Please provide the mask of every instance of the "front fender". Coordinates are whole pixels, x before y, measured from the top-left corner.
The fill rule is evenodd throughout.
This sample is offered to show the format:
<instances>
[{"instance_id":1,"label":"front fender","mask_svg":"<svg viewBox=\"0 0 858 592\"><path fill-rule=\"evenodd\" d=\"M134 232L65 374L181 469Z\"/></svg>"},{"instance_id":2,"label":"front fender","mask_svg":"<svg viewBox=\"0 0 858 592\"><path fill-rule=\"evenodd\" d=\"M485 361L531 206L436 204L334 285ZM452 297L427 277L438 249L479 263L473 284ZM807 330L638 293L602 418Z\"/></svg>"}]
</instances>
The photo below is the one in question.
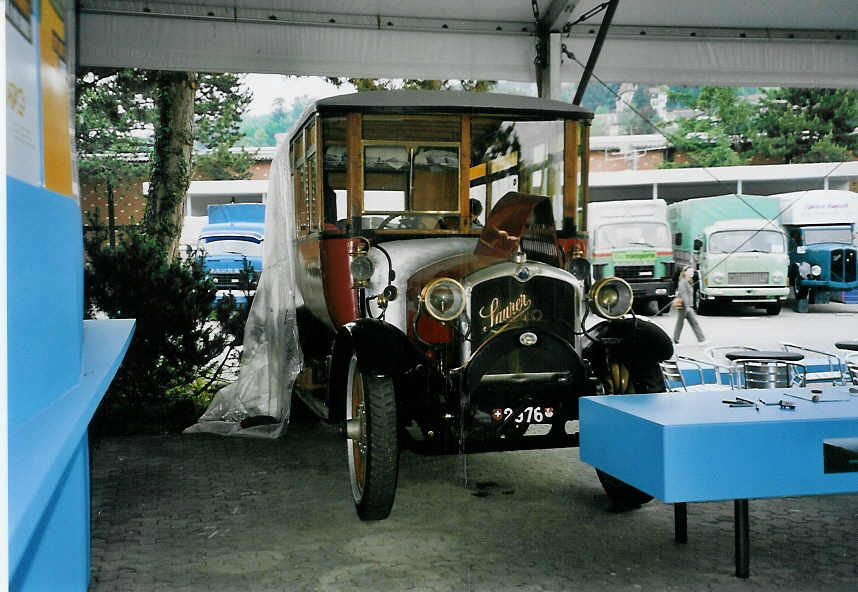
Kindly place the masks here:
<instances>
[{"instance_id":1,"label":"front fender","mask_svg":"<svg viewBox=\"0 0 858 592\"><path fill-rule=\"evenodd\" d=\"M329 370L329 386L328 399L331 421L336 422L342 420L344 398L349 364L353 353L356 354L360 371L365 374L382 374L395 377L411 371L423 361L423 357L415 348L404 333L394 326L381 320L371 319L360 319L340 327L335 337L331 355L331 364Z\"/></svg>"},{"instance_id":2,"label":"front fender","mask_svg":"<svg viewBox=\"0 0 858 592\"><path fill-rule=\"evenodd\" d=\"M605 354L604 345L598 340L602 338L619 339L618 343L611 345L611 353L616 357L622 360L628 365L637 365L646 366L669 359L674 353L672 339L657 324L635 317L601 322L587 332L594 338L584 349L585 357L598 366L604 365Z\"/></svg>"}]
</instances>

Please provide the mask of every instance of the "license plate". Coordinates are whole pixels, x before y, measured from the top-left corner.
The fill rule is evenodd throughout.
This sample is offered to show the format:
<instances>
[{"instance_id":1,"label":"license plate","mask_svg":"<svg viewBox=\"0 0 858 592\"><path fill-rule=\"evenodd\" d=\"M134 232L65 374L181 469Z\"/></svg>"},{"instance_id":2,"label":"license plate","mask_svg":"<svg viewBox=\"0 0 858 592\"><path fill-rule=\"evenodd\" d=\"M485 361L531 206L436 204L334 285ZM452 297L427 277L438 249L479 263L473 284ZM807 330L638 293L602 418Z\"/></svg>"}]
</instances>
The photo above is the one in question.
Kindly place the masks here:
<instances>
[{"instance_id":1,"label":"license plate","mask_svg":"<svg viewBox=\"0 0 858 592\"><path fill-rule=\"evenodd\" d=\"M516 424L549 423L553 422L554 411L553 407L531 406L527 406L516 414L515 410L509 407L501 409L493 409L493 418L497 421L511 421Z\"/></svg>"}]
</instances>

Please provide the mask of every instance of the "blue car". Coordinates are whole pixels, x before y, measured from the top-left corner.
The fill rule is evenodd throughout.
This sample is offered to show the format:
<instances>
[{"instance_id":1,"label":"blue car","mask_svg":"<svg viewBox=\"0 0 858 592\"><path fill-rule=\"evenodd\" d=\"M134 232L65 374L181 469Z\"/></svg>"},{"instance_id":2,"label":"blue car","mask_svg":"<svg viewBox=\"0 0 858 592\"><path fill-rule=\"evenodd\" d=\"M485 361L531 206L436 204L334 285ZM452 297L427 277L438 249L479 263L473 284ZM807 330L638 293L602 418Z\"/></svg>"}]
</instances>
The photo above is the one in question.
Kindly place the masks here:
<instances>
[{"instance_id":1,"label":"blue car","mask_svg":"<svg viewBox=\"0 0 858 592\"><path fill-rule=\"evenodd\" d=\"M217 299L221 299L231 293L239 303L246 301L247 286L241 286L241 274L246 268L250 274L249 291L253 294L263 267L264 211L264 204L226 204L209 206L209 224L204 226L200 234L198 246L203 262L204 268L218 288Z\"/></svg>"}]
</instances>

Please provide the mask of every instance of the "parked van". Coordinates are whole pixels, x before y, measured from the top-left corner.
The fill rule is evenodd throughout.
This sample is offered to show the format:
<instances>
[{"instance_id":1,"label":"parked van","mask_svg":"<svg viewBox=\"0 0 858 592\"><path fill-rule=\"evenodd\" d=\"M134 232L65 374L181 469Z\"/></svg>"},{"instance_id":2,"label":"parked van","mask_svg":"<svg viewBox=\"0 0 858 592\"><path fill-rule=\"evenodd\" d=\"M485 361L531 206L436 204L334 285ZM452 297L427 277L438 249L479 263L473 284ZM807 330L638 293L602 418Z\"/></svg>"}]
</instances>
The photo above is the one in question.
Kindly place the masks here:
<instances>
[{"instance_id":1,"label":"parked van","mask_svg":"<svg viewBox=\"0 0 858 592\"><path fill-rule=\"evenodd\" d=\"M813 190L776 195L780 213L779 220L788 235L789 279L795 290L797 301L805 300L814 303L828 303L831 291L845 291L858 287L854 226L858 216L858 193L839 190ZM795 310L806 311L806 307L799 304Z\"/></svg>"},{"instance_id":2,"label":"parked van","mask_svg":"<svg viewBox=\"0 0 858 592\"><path fill-rule=\"evenodd\" d=\"M674 262L670 229L667 219L667 205L663 199L598 202L588 204L588 224L590 229L587 255L591 263L595 281L607 277L619 277L625 280L632 286L636 305L640 302L640 310L644 312L654 312L669 306L673 289Z\"/></svg>"},{"instance_id":3,"label":"parked van","mask_svg":"<svg viewBox=\"0 0 858 592\"><path fill-rule=\"evenodd\" d=\"M718 303L750 304L765 309L768 314L775 315L779 313L789 291L787 280L788 258L786 251L786 235L776 220L779 212L778 201L765 196L731 195L692 199L672 204L668 208L668 218L673 234L673 244L677 267L691 266L696 270L694 308L699 314L706 314Z\"/></svg>"}]
</instances>

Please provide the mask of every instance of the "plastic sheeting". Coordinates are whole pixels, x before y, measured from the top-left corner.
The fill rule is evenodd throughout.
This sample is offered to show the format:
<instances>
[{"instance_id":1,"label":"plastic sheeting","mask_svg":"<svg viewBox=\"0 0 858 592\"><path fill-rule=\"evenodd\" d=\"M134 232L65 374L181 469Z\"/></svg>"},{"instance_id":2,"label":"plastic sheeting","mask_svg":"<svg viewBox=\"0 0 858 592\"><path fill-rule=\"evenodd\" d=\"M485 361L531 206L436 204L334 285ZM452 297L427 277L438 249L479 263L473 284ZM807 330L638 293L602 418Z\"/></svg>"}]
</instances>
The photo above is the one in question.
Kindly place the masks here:
<instances>
[{"instance_id":1,"label":"plastic sheeting","mask_svg":"<svg viewBox=\"0 0 858 592\"><path fill-rule=\"evenodd\" d=\"M303 358L298 339L296 316L295 259L294 218L288 143L283 141L279 146L271 167L265 217L265 235L263 253L263 269L244 333L244 352L241 360L239 378L219 391L198 423L186 429L185 433L205 432L222 434L261 437L277 437L283 433L289 421L292 386L302 366Z\"/></svg>"}]
</instances>

